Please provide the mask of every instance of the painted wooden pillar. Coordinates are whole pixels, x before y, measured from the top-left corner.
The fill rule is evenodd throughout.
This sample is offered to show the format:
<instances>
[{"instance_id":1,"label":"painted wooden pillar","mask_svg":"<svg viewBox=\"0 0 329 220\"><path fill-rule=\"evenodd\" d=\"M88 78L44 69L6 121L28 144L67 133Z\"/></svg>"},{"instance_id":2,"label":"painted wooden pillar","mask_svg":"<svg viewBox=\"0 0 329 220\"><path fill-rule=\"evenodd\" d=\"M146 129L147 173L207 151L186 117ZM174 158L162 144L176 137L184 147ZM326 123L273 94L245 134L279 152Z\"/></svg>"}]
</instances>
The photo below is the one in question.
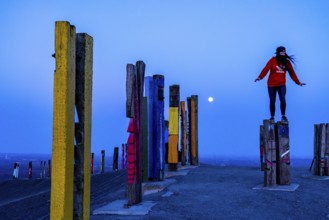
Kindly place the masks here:
<instances>
[{"instance_id":1,"label":"painted wooden pillar","mask_svg":"<svg viewBox=\"0 0 329 220\"><path fill-rule=\"evenodd\" d=\"M172 171L173 171L177 170L178 166L178 148L179 126L179 108L180 94L179 85L171 85L169 88L169 93L170 97L169 104L169 125L168 154L168 169Z\"/></svg>"},{"instance_id":2,"label":"painted wooden pillar","mask_svg":"<svg viewBox=\"0 0 329 220\"><path fill-rule=\"evenodd\" d=\"M164 147L165 149L164 140L164 89L164 75L154 75L151 77L145 77L145 94L148 100L148 162L148 176L149 180L164 180L164 169L165 165L164 158Z\"/></svg>"},{"instance_id":3,"label":"painted wooden pillar","mask_svg":"<svg viewBox=\"0 0 329 220\"><path fill-rule=\"evenodd\" d=\"M290 156L289 135L289 128L288 124L285 124L278 122L276 124L276 137L277 151L276 153L277 157L276 162L277 160L277 184L282 185L289 185L290 183Z\"/></svg>"},{"instance_id":4,"label":"painted wooden pillar","mask_svg":"<svg viewBox=\"0 0 329 220\"><path fill-rule=\"evenodd\" d=\"M154 104L154 86L153 77L151 76L147 76L144 81L145 91L145 95L147 99L147 120L148 126L147 124L148 133L147 137L148 141L148 176L147 178L151 180L156 178L156 167L154 163L154 158L156 154L156 150L153 142L154 136L153 120Z\"/></svg>"},{"instance_id":5,"label":"painted wooden pillar","mask_svg":"<svg viewBox=\"0 0 329 220\"><path fill-rule=\"evenodd\" d=\"M188 125L189 133L188 135L189 143L190 157L190 161L191 165L197 165L199 164L198 151L198 96L196 95L191 95L193 96L187 98L188 105L188 109L189 127Z\"/></svg>"},{"instance_id":6,"label":"painted wooden pillar","mask_svg":"<svg viewBox=\"0 0 329 220\"><path fill-rule=\"evenodd\" d=\"M76 36L75 27L64 21L65 22L56 22L55 27L55 45L56 67L54 75L54 102L53 131L52 158L51 192L50 219L73 219L73 196L74 148L74 135L75 129L74 118L75 98L76 50L75 45Z\"/></svg>"},{"instance_id":7,"label":"painted wooden pillar","mask_svg":"<svg viewBox=\"0 0 329 220\"><path fill-rule=\"evenodd\" d=\"M181 101L180 103L181 113L181 162L182 166L185 166L186 164L187 144L186 143L187 138L186 133L187 133L186 124L186 112L185 101Z\"/></svg>"},{"instance_id":8,"label":"painted wooden pillar","mask_svg":"<svg viewBox=\"0 0 329 220\"><path fill-rule=\"evenodd\" d=\"M153 125L153 129L155 129L154 137L153 141L156 154L156 160L154 161L157 165L156 166L156 180L164 180L165 161L164 160L165 147L164 140L164 130L165 126L164 121L164 91L165 79L163 75L155 74L154 76L153 74L154 88L154 102Z\"/></svg>"},{"instance_id":9,"label":"painted wooden pillar","mask_svg":"<svg viewBox=\"0 0 329 220\"><path fill-rule=\"evenodd\" d=\"M126 113L127 117L131 118L134 125L134 143L128 146L128 153L131 153L128 156L128 202L128 206L140 203L142 199L142 184L141 186L142 178L142 117L143 97L144 85L145 65L143 61L138 61L135 66L131 64L127 64L127 73L126 92L127 96L126 109ZM134 174L129 172L129 165L132 170L134 170ZM130 160L129 156L133 159L134 160Z\"/></svg>"},{"instance_id":10,"label":"painted wooden pillar","mask_svg":"<svg viewBox=\"0 0 329 220\"><path fill-rule=\"evenodd\" d=\"M165 163L168 164L168 149L169 133L169 122L170 121L166 120L164 122L165 127L164 125L164 141L165 145L164 150L165 159Z\"/></svg>"},{"instance_id":11,"label":"painted wooden pillar","mask_svg":"<svg viewBox=\"0 0 329 220\"><path fill-rule=\"evenodd\" d=\"M264 186L271 186L276 185L276 151L275 130L275 123L269 120L264 120L263 123L263 131L265 143L265 159L266 165L264 173Z\"/></svg>"}]
</instances>

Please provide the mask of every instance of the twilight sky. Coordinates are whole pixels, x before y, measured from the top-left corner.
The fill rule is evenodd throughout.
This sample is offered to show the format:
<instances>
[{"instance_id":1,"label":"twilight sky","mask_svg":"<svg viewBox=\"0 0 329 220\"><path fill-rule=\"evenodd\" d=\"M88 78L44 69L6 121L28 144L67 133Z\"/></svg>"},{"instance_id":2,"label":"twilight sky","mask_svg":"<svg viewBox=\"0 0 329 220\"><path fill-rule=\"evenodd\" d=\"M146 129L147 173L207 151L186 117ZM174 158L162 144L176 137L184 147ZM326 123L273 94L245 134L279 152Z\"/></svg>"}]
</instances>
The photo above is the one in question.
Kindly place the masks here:
<instances>
[{"instance_id":1,"label":"twilight sky","mask_svg":"<svg viewBox=\"0 0 329 220\"><path fill-rule=\"evenodd\" d=\"M269 119L269 100L267 92L266 78L258 83L253 83L266 63L274 54L276 47L281 45L285 46L289 55L295 55L296 63L295 70L299 79L308 85L299 88L287 74L287 115L290 122L290 137L291 157L313 158L313 146L314 124L329 122L328 84L329 36L329 1L271 0L266 1L252 0L191 1L183 0L151 1L115 0L103 1L30 1L6 0L0 2L0 51L0 153L51 153L52 144L53 90L53 73L55 68L54 49L55 21L68 21L76 27L77 33L87 33L94 38L94 51L92 121L92 152L99 153L103 148L112 154L114 147L126 142L128 121L125 115L125 102L126 64L142 60L146 63L146 76L161 74L165 76L165 115L168 119L169 105L169 85L180 84L181 100L186 100L186 96L199 95L199 156L214 155L240 157L259 157L259 127L263 119ZM276 120L280 120L279 103L277 99L277 109ZM208 103L208 96L214 97L214 102Z\"/></svg>"}]
</instances>

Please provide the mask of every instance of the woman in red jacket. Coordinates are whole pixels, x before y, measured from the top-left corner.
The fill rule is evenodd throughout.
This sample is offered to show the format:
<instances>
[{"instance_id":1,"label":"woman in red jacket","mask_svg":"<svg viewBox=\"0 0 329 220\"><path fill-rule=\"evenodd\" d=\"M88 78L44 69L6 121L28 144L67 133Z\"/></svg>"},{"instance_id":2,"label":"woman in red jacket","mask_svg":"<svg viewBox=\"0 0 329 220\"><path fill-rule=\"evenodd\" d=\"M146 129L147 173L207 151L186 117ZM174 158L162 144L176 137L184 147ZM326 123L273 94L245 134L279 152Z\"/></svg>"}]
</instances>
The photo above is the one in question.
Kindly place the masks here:
<instances>
[{"instance_id":1,"label":"woman in red jacket","mask_svg":"<svg viewBox=\"0 0 329 220\"><path fill-rule=\"evenodd\" d=\"M297 85L302 86L307 84L301 83L298 78L293 68L292 63L294 63L294 59L290 56L286 54L285 47L281 46L276 49L276 55L269 60L266 65L263 69L260 74L255 80L256 82L264 78L270 70L270 74L267 82L270 101L270 110L271 116L270 120L274 121L275 109L276 93L278 93L280 101L280 108L282 116L281 120L287 122L287 118L285 114L286 108L286 102L285 98L286 92L286 72L287 70L291 78Z\"/></svg>"}]
</instances>

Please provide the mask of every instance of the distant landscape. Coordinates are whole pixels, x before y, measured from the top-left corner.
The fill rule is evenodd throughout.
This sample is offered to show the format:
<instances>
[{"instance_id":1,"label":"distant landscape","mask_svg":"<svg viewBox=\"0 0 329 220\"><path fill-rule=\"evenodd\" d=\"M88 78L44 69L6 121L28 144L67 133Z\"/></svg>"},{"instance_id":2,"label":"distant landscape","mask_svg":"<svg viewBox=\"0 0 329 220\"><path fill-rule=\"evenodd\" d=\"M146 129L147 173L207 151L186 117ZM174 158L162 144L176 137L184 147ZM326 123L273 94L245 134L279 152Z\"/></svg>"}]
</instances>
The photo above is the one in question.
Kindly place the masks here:
<instances>
[{"instance_id":1,"label":"distant landscape","mask_svg":"<svg viewBox=\"0 0 329 220\"><path fill-rule=\"evenodd\" d=\"M14 163L16 162L20 164L19 175L19 179L28 179L28 165L31 160L32 162L32 179L36 179L40 178L41 165L40 164L41 161L46 161L46 173L48 168L48 160L51 160L51 154L26 154L0 153L0 182L6 180L10 180L12 179ZM260 159L256 157L230 157L210 156L206 156L199 159L201 164L203 163L212 165L221 166L242 166L255 167L260 166ZM291 158L291 167L304 167L309 169L313 158ZM94 174L100 174L101 155L97 153L94 158ZM112 171L113 162L112 155L108 156L106 154L105 159L105 172L109 172ZM122 169L121 160L121 154L119 157L119 169Z\"/></svg>"}]
</instances>

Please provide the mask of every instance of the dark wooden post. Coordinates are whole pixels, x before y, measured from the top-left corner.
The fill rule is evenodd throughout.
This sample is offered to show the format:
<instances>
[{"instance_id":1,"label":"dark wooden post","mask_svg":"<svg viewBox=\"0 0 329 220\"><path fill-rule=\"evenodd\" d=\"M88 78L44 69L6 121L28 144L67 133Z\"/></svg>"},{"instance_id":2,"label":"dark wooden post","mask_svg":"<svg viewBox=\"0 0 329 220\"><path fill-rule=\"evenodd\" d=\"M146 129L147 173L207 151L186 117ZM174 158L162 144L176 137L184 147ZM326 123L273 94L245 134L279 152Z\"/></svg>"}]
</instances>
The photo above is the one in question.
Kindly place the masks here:
<instances>
[{"instance_id":1,"label":"dark wooden post","mask_svg":"<svg viewBox=\"0 0 329 220\"><path fill-rule=\"evenodd\" d=\"M186 114L185 101L181 101L180 103L181 111L181 162L182 166L185 166L186 164L186 139L187 141L186 132Z\"/></svg>"},{"instance_id":2,"label":"dark wooden post","mask_svg":"<svg viewBox=\"0 0 329 220\"><path fill-rule=\"evenodd\" d=\"M131 205L140 203L142 199L142 140L142 113L144 84L145 66L144 61L138 61L135 66L131 64L127 64L127 76L126 89L127 93L126 112L127 117L132 118L132 122L134 123L134 145L128 146L128 149L135 156L134 161L130 161L128 156L128 170L130 165L134 169L134 173L132 182L129 178L129 171L128 174L128 206ZM133 147L135 149L129 149L129 148Z\"/></svg>"},{"instance_id":3,"label":"dark wooden post","mask_svg":"<svg viewBox=\"0 0 329 220\"><path fill-rule=\"evenodd\" d=\"M143 97L142 116L143 114L142 121L142 156L143 154L142 161L142 177L143 181L147 181L149 176L148 173L148 112L147 105L148 107L147 97Z\"/></svg>"},{"instance_id":4,"label":"dark wooden post","mask_svg":"<svg viewBox=\"0 0 329 220\"><path fill-rule=\"evenodd\" d=\"M123 169L127 168L125 166L125 144L122 144L122 148L121 159L121 165L122 169Z\"/></svg>"},{"instance_id":5,"label":"dark wooden post","mask_svg":"<svg viewBox=\"0 0 329 220\"><path fill-rule=\"evenodd\" d=\"M94 174L94 153L91 153L91 174Z\"/></svg>"},{"instance_id":6,"label":"dark wooden post","mask_svg":"<svg viewBox=\"0 0 329 220\"><path fill-rule=\"evenodd\" d=\"M188 106L188 117L189 121L188 126L189 133L188 133L190 156L190 161L191 165L198 165L199 161L198 154L198 96L196 95L192 95L192 96L187 98Z\"/></svg>"},{"instance_id":7,"label":"dark wooden post","mask_svg":"<svg viewBox=\"0 0 329 220\"><path fill-rule=\"evenodd\" d=\"M118 158L119 148L117 147L114 148L113 159L113 171L117 171L118 169Z\"/></svg>"},{"instance_id":8,"label":"dark wooden post","mask_svg":"<svg viewBox=\"0 0 329 220\"><path fill-rule=\"evenodd\" d=\"M48 160L48 178L52 177L51 176L51 160Z\"/></svg>"},{"instance_id":9,"label":"dark wooden post","mask_svg":"<svg viewBox=\"0 0 329 220\"><path fill-rule=\"evenodd\" d=\"M277 184L282 185L289 185L290 183L290 157L289 136L289 128L288 124L285 124L278 122L276 124L276 135L277 155Z\"/></svg>"},{"instance_id":10,"label":"dark wooden post","mask_svg":"<svg viewBox=\"0 0 329 220\"><path fill-rule=\"evenodd\" d=\"M325 176L329 176L329 124L326 124L326 135L325 148L324 155L325 159L324 168L324 174Z\"/></svg>"},{"instance_id":11,"label":"dark wooden post","mask_svg":"<svg viewBox=\"0 0 329 220\"><path fill-rule=\"evenodd\" d=\"M101 150L101 173L104 173L105 171L105 150Z\"/></svg>"},{"instance_id":12,"label":"dark wooden post","mask_svg":"<svg viewBox=\"0 0 329 220\"><path fill-rule=\"evenodd\" d=\"M40 178L44 178L43 173L43 161L40 161Z\"/></svg>"},{"instance_id":13,"label":"dark wooden post","mask_svg":"<svg viewBox=\"0 0 329 220\"><path fill-rule=\"evenodd\" d=\"M75 137L76 143L74 152L74 161L75 159L74 168L74 219L85 219L89 218L90 212L90 162L91 128L91 113L92 109L91 106L92 98L93 52L93 38L87 34L83 33L76 34L76 81L75 103L78 120L75 124Z\"/></svg>"},{"instance_id":14,"label":"dark wooden post","mask_svg":"<svg viewBox=\"0 0 329 220\"><path fill-rule=\"evenodd\" d=\"M271 186L276 185L276 153L275 132L275 123L269 120L264 120L263 123L263 129L265 144L265 159L266 165L264 175L264 186Z\"/></svg>"},{"instance_id":15,"label":"dark wooden post","mask_svg":"<svg viewBox=\"0 0 329 220\"><path fill-rule=\"evenodd\" d=\"M179 108L180 94L180 90L179 85L173 85L169 87L170 100L169 101L169 130L168 151L168 169L174 171L176 171L178 167L178 148L179 126Z\"/></svg>"},{"instance_id":16,"label":"dark wooden post","mask_svg":"<svg viewBox=\"0 0 329 220\"><path fill-rule=\"evenodd\" d=\"M28 171L28 178L31 179L32 179L32 161L29 162Z\"/></svg>"},{"instance_id":17,"label":"dark wooden post","mask_svg":"<svg viewBox=\"0 0 329 220\"><path fill-rule=\"evenodd\" d=\"M313 173L314 175L323 176L328 176L329 174L329 166L328 168L329 162L329 133L328 124L320 123L322 124L314 125L314 166Z\"/></svg>"},{"instance_id":18,"label":"dark wooden post","mask_svg":"<svg viewBox=\"0 0 329 220\"><path fill-rule=\"evenodd\" d=\"M264 147L265 143L264 142L264 138L263 125L261 125L260 128L260 161L261 171L264 171L266 166L264 158L264 150L265 152Z\"/></svg>"}]
</instances>

